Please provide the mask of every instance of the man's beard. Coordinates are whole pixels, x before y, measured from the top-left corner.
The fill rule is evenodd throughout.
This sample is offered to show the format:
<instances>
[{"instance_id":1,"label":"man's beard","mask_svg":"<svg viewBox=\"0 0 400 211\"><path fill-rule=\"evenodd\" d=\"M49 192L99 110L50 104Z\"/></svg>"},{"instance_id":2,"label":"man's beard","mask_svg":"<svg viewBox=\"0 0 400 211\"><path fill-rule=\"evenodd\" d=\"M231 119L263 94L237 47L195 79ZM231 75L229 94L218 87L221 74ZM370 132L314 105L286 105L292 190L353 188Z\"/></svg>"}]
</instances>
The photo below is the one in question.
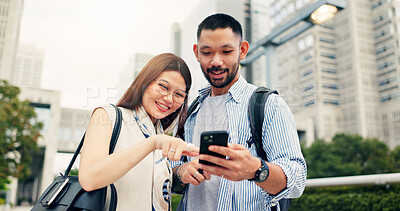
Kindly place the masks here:
<instances>
[{"instance_id":1,"label":"man's beard","mask_svg":"<svg viewBox=\"0 0 400 211\"><path fill-rule=\"evenodd\" d=\"M214 87L219 88L223 88L230 84L238 73L238 69L239 67L238 63L232 67L232 72L229 71L229 68L222 68L213 66L213 67L205 69L207 70L205 72L203 67L201 67L203 71L202 71L208 82ZM218 72L216 71L221 71L221 75L223 72L227 72L227 76L226 78L216 79L212 79L209 74L211 72Z\"/></svg>"}]
</instances>

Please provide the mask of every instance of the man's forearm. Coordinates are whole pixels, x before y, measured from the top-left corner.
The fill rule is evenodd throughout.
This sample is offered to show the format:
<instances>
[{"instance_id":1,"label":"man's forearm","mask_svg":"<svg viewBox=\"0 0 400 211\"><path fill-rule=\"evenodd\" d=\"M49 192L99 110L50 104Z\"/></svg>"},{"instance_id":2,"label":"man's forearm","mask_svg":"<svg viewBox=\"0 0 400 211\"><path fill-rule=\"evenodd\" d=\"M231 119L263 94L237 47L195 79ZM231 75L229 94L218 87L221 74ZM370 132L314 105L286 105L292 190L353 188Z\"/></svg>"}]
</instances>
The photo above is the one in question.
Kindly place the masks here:
<instances>
[{"instance_id":1,"label":"man's forearm","mask_svg":"<svg viewBox=\"0 0 400 211\"><path fill-rule=\"evenodd\" d=\"M267 163L269 167L269 175L267 179L263 182L259 183L255 183L267 192L272 195L276 195L286 188L287 183L287 179L282 169L282 168L275 164Z\"/></svg>"}]
</instances>

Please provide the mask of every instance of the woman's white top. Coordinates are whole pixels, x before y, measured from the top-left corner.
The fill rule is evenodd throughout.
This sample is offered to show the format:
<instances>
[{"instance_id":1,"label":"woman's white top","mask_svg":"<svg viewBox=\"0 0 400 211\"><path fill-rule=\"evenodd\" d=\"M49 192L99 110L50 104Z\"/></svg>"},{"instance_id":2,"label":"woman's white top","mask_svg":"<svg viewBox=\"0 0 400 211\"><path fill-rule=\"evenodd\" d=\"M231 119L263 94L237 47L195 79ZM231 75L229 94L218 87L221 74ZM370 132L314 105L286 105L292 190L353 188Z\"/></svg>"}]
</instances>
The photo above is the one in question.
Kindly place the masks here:
<instances>
[{"instance_id":1,"label":"woman's white top","mask_svg":"<svg viewBox=\"0 0 400 211\"><path fill-rule=\"evenodd\" d=\"M154 206L154 210L168 210L170 203L172 178L172 171L167 159L163 158L160 150L156 150L148 155L139 163L114 183L117 190L118 199L117 210L125 211L128 210L147 210L151 211ZM121 129L117 143L114 152L117 152L137 144L146 140L145 136L138 123L134 118L139 116L142 126L144 125L150 131L151 135L157 131L157 135L159 131L154 128L154 126L142 107L136 112L129 109L120 108L122 113L122 122ZM112 127L114 127L116 116L116 110L110 105L101 107L108 113ZM110 195L110 191L108 188L108 201L105 209L108 210L108 206Z\"/></svg>"}]
</instances>

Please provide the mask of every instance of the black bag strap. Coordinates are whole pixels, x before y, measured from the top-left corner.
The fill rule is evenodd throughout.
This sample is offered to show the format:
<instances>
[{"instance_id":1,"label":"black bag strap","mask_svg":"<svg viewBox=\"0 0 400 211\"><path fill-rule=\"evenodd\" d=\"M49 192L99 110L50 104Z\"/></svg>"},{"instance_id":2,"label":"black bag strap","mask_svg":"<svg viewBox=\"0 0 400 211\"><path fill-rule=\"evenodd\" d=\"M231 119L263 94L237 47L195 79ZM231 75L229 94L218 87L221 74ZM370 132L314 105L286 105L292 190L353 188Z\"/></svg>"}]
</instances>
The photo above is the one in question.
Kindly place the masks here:
<instances>
[{"instance_id":1,"label":"black bag strap","mask_svg":"<svg viewBox=\"0 0 400 211\"><path fill-rule=\"evenodd\" d=\"M192 114L197 107L199 103L199 96L197 96L192 102L188 109L186 117L187 118ZM177 132L177 137L182 138L180 139L184 139L184 127L181 127Z\"/></svg>"},{"instance_id":2,"label":"black bag strap","mask_svg":"<svg viewBox=\"0 0 400 211\"><path fill-rule=\"evenodd\" d=\"M113 104L109 104L111 105L115 108L116 112L116 118L110 143L109 152L109 154L112 154L115 148L119 135L121 127L122 118L122 114L120 109L114 105ZM72 167L76 160L76 159L80 152L83 145L84 140L86 132L85 132L69 164L64 174L64 176L68 176Z\"/></svg>"},{"instance_id":3,"label":"black bag strap","mask_svg":"<svg viewBox=\"0 0 400 211\"><path fill-rule=\"evenodd\" d=\"M249 149L254 142L256 149L257 155L263 159L263 160L268 161L267 157L262 145L262 127L264 119L264 114L265 104L270 94L275 93L273 94L278 94L277 90L272 90L265 87L258 87L253 93L250 99L248 109L249 122L251 127L252 138L247 142Z\"/></svg>"},{"instance_id":4,"label":"black bag strap","mask_svg":"<svg viewBox=\"0 0 400 211\"><path fill-rule=\"evenodd\" d=\"M264 117L265 104L270 94L275 93L273 94L278 94L277 90L272 90L265 87L258 87L253 93L250 99L248 110L250 126L251 126L251 131L252 135L251 140L247 142L250 148L253 143L255 144L257 155L265 161L268 161L265 151L263 150L262 135L262 128ZM287 211L291 204L291 199L287 198L282 198L284 199L279 200L280 211ZM272 206L270 211L277 211L277 206Z\"/></svg>"},{"instance_id":5,"label":"black bag strap","mask_svg":"<svg viewBox=\"0 0 400 211\"><path fill-rule=\"evenodd\" d=\"M109 105L111 105L115 108L116 112L116 118L113 130L109 148L109 154L112 154L114 150L120 133L122 121L122 113L120 109L116 106L112 104ZM77 157L80 152L83 145L84 140L86 132L85 132L69 164L64 174L64 176L68 176L69 173ZM117 200L117 192L115 187L114 184L110 184L111 194L111 198L109 210L111 211L115 211L116 210Z\"/></svg>"}]
</instances>

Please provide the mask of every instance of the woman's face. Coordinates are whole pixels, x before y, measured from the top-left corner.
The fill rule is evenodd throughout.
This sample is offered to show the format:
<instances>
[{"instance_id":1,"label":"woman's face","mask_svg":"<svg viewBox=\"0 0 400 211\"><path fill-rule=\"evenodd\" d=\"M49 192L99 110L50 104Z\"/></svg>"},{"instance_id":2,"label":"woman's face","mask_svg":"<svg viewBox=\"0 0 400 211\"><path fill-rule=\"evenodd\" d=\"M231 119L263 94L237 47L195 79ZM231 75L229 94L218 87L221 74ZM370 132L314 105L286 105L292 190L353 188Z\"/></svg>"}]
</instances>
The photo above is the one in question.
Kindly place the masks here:
<instances>
[{"instance_id":1,"label":"woman's face","mask_svg":"<svg viewBox=\"0 0 400 211\"><path fill-rule=\"evenodd\" d=\"M182 75L177 71L171 70L165 70L152 82L150 84L145 91L142 98L142 103L144 108L150 117L153 123L158 119L162 119L166 117L177 110L181 106L182 102L182 97L185 97L186 84L184 79Z\"/></svg>"}]
</instances>

